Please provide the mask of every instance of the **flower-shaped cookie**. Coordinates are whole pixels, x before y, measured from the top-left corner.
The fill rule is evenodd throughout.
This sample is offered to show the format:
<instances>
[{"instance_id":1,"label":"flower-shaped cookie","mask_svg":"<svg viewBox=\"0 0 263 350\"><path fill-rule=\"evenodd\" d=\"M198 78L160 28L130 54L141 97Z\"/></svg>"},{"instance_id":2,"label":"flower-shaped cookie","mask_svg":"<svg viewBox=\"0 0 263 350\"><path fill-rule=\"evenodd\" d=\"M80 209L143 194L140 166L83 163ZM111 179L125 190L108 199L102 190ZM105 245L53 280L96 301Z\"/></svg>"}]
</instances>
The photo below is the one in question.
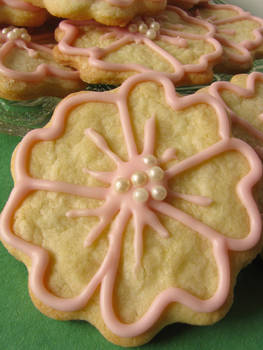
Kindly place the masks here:
<instances>
[{"instance_id":1,"label":"flower-shaped cookie","mask_svg":"<svg viewBox=\"0 0 263 350\"><path fill-rule=\"evenodd\" d=\"M32 5L22 0L0 0L0 23L21 26L39 26L43 24L46 20L48 15L47 11L41 8Z\"/></svg>"},{"instance_id":2,"label":"flower-shaped cookie","mask_svg":"<svg viewBox=\"0 0 263 350\"><path fill-rule=\"evenodd\" d=\"M195 10L195 15L199 18L205 19L216 26L216 39L222 44L224 51L222 63L218 67L219 70L225 72L241 72L249 69L253 64L253 59L258 58L263 56L263 19L256 17L236 6L228 5L216 5L210 3Z\"/></svg>"},{"instance_id":3,"label":"flower-shaped cookie","mask_svg":"<svg viewBox=\"0 0 263 350\"><path fill-rule=\"evenodd\" d=\"M228 120L223 107L211 96L202 93L178 98L171 81L160 74L146 73L129 78L118 90L107 92L83 92L71 95L59 104L49 125L45 128L32 131L24 138L14 154L13 170L15 186L0 217L0 237L11 253L27 265L29 272L29 288L34 303L45 314L60 319L82 319L90 321L111 341L125 346L145 343L167 324L174 322L187 322L193 324L210 324L221 318L230 307L235 277L239 270L255 256L260 248L261 218L252 195L252 188L261 176L261 162L252 148L242 141L230 137Z\"/></svg>"},{"instance_id":4,"label":"flower-shaped cookie","mask_svg":"<svg viewBox=\"0 0 263 350\"><path fill-rule=\"evenodd\" d=\"M122 26L128 23L133 18L138 15L143 15L145 14L150 15L157 14L166 7L166 0L91 0L37 0L25 0L37 6L45 7L52 15L59 17L81 20L94 19L98 22L108 25Z\"/></svg>"},{"instance_id":5,"label":"flower-shaped cookie","mask_svg":"<svg viewBox=\"0 0 263 350\"><path fill-rule=\"evenodd\" d=\"M158 71L163 73L175 82L200 84L210 82L213 76L212 68L221 59L222 48L218 41L213 38L215 30L213 25L200 20L199 21L189 16L181 9L170 6L156 18L148 17L136 19L124 28L103 26L91 21L65 21L61 22L56 32L56 38L59 43L54 52L56 58L60 61L79 69L83 80L90 83L102 83L119 84L133 74L151 71Z\"/></svg>"},{"instance_id":6,"label":"flower-shaped cookie","mask_svg":"<svg viewBox=\"0 0 263 350\"><path fill-rule=\"evenodd\" d=\"M25 28L8 27L1 30L0 35L0 96L12 100L17 100L30 99L41 96L54 96L63 97L71 92L80 90L84 85L80 80L79 73L61 65L56 63L53 58L52 51L48 44L44 45L38 44L31 41L31 37Z\"/></svg>"},{"instance_id":7,"label":"flower-shaped cookie","mask_svg":"<svg viewBox=\"0 0 263 350\"><path fill-rule=\"evenodd\" d=\"M233 123L233 132L235 136L249 143L258 153L261 158L263 158L263 74L258 72L254 72L248 75L238 75L233 77L230 83L228 82L217 82L212 84L209 89L209 93L219 99L221 103L223 103Z\"/></svg>"}]
</instances>

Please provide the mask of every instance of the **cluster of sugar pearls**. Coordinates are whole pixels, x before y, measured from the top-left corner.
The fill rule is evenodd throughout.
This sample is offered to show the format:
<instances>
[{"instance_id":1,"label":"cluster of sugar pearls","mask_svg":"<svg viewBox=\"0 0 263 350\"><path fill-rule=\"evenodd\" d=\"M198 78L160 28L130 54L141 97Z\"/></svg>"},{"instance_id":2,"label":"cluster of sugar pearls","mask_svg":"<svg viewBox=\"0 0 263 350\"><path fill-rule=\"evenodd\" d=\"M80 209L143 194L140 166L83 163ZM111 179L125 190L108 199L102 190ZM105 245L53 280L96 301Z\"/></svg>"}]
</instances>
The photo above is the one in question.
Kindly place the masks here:
<instances>
[{"instance_id":1,"label":"cluster of sugar pearls","mask_svg":"<svg viewBox=\"0 0 263 350\"><path fill-rule=\"evenodd\" d=\"M153 18L151 17L147 17L143 20L142 18L138 17L129 24L128 28L129 32L133 33L137 33L144 34L147 38L152 40L156 39L159 34L160 28L160 23Z\"/></svg>"},{"instance_id":2,"label":"cluster of sugar pearls","mask_svg":"<svg viewBox=\"0 0 263 350\"><path fill-rule=\"evenodd\" d=\"M132 185L136 188L133 192L133 199L137 202L143 203L147 201L149 197L149 193L146 188L142 187L144 185L148 182L148 178L153 182L158 182L164 180L164 172L157 164L157 160L153 155L143 156L143 163L151 166L147 174L145 172L141 171L134 172L131 177L131 179L123 178L118 178L114 185L115 191L119 193L123 193L128 192ZM151 190L151 197L156 200L160 201L164 200L167 196L167 192L166 188L162 185L154 185Z\"/></svg>"},{"instance_id":3,"label":"cluster of sugar pearls","mask_svg":"<svg viewBox=\"0 0 263 350\"><path fill-rule=\"evenodd\" d=\"M31 41L31 36L30 36L25 28L16 28L11 26L2 29L1 33L6 36L8 40L14 40L21 39L28 42Z\"/></svg>"}]
</instances>

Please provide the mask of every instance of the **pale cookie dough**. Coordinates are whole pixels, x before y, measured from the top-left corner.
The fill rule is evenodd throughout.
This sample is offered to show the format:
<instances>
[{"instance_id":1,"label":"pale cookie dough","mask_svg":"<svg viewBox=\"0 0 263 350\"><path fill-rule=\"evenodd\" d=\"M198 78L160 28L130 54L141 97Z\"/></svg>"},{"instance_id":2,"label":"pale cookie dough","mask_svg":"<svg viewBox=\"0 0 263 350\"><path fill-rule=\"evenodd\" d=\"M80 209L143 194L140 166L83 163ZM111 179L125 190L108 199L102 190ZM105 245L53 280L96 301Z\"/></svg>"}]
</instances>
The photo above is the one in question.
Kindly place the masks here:
<instances>
[{"instance_id":1,"label":"pale cookie dough","mask_svg":"<svg viewBox=\"0 0 263 350\"><path fill-rule=\"evenodd\" d=\"M54 56L58 61L72 66L80 71L81 78L89 83L119 84L133 74L149 71L161 72L178 84L202 84L210 82L213 77L213 67L221 60L222 48L218 41L213 38L215 30L213 25L189 16L182 10L176 7L168 6L166 10L155 18L150 17L138 18L124 28L103 26L93 21L62 21L56 31L56 38L59 43L54 50Z\"/></svg>"},{"instance_id":2,"label":"pale cookie dough","mask_svg":"<svg viewBox=\"0 0 263 350\"><path fill-rule=\"evenodd\" d=\"M12 100L24 100L31 99L42 96L54 96L63 97L72 92L81 90L85 86L79 77L79 73L54 61L51 48L46 44L44 45L31 41L31 37L25 29L21 28L8 27L1 30L0 35L0 97ZM35 38L40 40L41 35Z\"/></svg>"},{"instance_id":3,"label":"pale cookie dough","mask_svg":"<svg viewBox=\"0 0 263 350\"><path fill-rule=\"evenodd\" d=\"M98 22L107 25L125 26L125 25L136 16L141 15L152 15L157 14L166 7L166 0L25 0L35 5L44 7L54 16L78 20L94 19Z\"/></svg>"},{"instance_id":4,"label":"pale cookie dough","mask_svg":"<svg viewBox=\"0 0 263 350\"><path fill-rule=\"evenodd\" d=\"M233 129L233 133L236 137L240 138L251 145L263 160L263 74L258 72L254 72L246 76L245 74L234 76L230 82L217 82L212 84L209 89L209 93L219 99L221 103L223 103L232 121Z\"/></svg>"},{"instance_id":5,"label":"pale cookie dough","mask_svg":"<svg viewBox=\"0 0 263 350\"><path fill-rule=\"evenodd\" d=\"M262 175L261 161L254 150L242 141L231 137L229 120L223 106L212 96L201 93L185 97L178 97L171 81L158 73L137 74L126 80L120 88L109 92L81 92L69 96L58 105L50 122L45 128L32 131L22 141L14 153L12 165L15 186L0 218L0 238L10 253L26 264L29 274L29 290L34 304L46 315L60 320L79 319L89 321L110 341L123 346L135 346L146 343L167 324L179 322L201 325L214 323L223 317L231 306L235 281L239 270L251 261L261 249L261 217L251 192Z\"/></svg>"},{"instance_id":6,"label":"pale cookie dough","mask_svg":"<svg viewBox=\"0 0 263 350\"><path fill-rule=\"evenodd\" d=\"M258 58L263 57L263 19L256 17L236 6L228 5L222 5L208 4L199 8L194 11L196 17L206 20L213 24L216 28L216 39L222 44L224 51L223 58L220 64L216 67L218 71L232 73L245 71L252 67L254 58Z\"/></svg>"},{"instance_id":7,"label":"pale cookie dough","mask_svg":"<svg viewBox=\"0 0 263 350\"><path fill-rule=\"evenodd\" d=\"M24 1L20 0L0 0L0 24L4 24L20 26L35 27L40 26L47 20L48 14L46 10L32 5Z\"/></svg>"}]
</instances>

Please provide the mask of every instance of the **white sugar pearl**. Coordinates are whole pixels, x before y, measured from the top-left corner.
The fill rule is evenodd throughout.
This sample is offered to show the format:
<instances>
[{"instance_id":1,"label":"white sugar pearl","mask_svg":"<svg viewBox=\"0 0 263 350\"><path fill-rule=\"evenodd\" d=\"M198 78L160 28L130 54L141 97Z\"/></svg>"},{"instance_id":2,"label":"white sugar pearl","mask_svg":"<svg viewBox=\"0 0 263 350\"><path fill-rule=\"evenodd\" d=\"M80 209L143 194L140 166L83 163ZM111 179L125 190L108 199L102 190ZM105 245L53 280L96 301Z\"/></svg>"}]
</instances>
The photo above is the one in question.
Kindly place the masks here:
<instances>
[{"instance_id":1,"label":"white sugar pearl","mask_svg":"<svg viewBox=\"0 0 263 350\"><path fill-rule=\"evenodd\" d=\"M22 33L21 35L21 39L25 41L31 41L31 38L29 34L27 33Z\"/></svg>"},{"instance_id":2,"label":"white sugar pearl","mask_svg":"<svg viewBox=\"0 0 263 350\"><path fill-rule=\"evenodd\" d=\"M128 191L130 187L130 183L129 179L124 178L121 178L117 179L114 185L114 187L115 191L119 193L123 193Z\"/></svg>"},{"instance_id":3,"label":"white sugar pearl","mask_svg":"<svg viewBox=\"0 0 263 350\"><path fill-rule=\"evenodd\" d=\"M139 26L139 28L138 28L140 33L143 34L145 34L147 32L148 28L148 27L145 23L141 23Z\"/></svg>"},{"instance_id":4,"label":"white sugar pearl","mask_svg":"<svg viewBox=\"0 0 263 350\"><path fill-rule=\"evenodd\" d=\"M165 187L161 186L155 186L157 187L153 187L151 191L151 195L153 199L160 201L164 200L167 196L167 191Z\"/></svg>"},{"instance_id":5,"label":"white sugar pearl","mask_svg":"<svg viewBox=\"0 0 263 350\"><path fill-rule=\"evenodd\" d=\"M17 35L13 30L7 33L7 39L10 40L16 40L18 36Z\"/></svg>"},{"instance_id":6,"label":"white sugar pearl","mask_svg":"<svg viewBox=\"0 0 263 350\"><path fill-rule=\"evenodd\" d=\"M156 31L152 29L148 29L146 33L146 37L151 40L154 40L155 39L157 35Z\"/></svg>"},{"instance_id":7,"label":"white sugar pearl","mask_svg":"<svg viewBox=\"0 0 263 350\"><path fill-rule=\"evenodd\" d=\"M149 170L148 174L151 180L156 181L161 181L164 177L164 173L163 169L159 168L161 167L156 166L154 167L153 167Z\"/></svg>"},{"instance_id":8,"label":"white sugar pearl","mask_svg":"<svg viewBox=\"0 0 263 350\"><path fill-rule=\"evenodd\" d=\"M148 155L143 157L143 161L145 165L156 165L157 163L158 162L156 157L152 155Z\"/></svg>"},{"instance_id":9,"label":"white sugar pearl","mask_svg":"<svg viewBox=\"0 0 263 350\"><path fill-rule=\"evenodd\" d=\"M143 188L140 188L136 189L133 193L133 199L138 202L143 203L147 201L149 197L149 194L147 190Z\"/></svg>"},{"instance_id":10,"label":"white sugar pearl","mask_svg":"<svg viewBox=\"0 0 263 350\"><path fill-rule=\"evenodd\" d=\"M160 29L160 25L159 22L154 21L154 23L153 21L150 25L150 29L152 29L156 31L157 33Z\"/></svg>"},{"instance_id":11,"label":"white sugar pearl","mask_svg":"<svg viewBox=\"0 0 263 350\"><path fill-rule=\"evenodd\" d=\"M147 181L148 177L147 176L144 172L140 171L136 172L131 176L131 181L134 186L140 186L144 185Z\"/></svg>"},{"instance_id":12,"label":"white sugar pearl","mask_svg":"<svg viewBox=\"0 0 263 350\"><path fill-rule=\"evenodd\" d=\"M6 34L10 32L13 28L11 27L5 27L7 28L3 28L1 32L3 33L1 34Z\"/></svg>"},{"instance_id":13,"label":"white sugar pearl","mask_svg":"<svg viewBox=\"0 0 263 350\"><path fill-rule=\"evenodd\" d=\"M136 33L138 31L138 27L137 24L133 23L129 25L128 28L129 32L134 33Z\"/></svg>"}]
</instances>

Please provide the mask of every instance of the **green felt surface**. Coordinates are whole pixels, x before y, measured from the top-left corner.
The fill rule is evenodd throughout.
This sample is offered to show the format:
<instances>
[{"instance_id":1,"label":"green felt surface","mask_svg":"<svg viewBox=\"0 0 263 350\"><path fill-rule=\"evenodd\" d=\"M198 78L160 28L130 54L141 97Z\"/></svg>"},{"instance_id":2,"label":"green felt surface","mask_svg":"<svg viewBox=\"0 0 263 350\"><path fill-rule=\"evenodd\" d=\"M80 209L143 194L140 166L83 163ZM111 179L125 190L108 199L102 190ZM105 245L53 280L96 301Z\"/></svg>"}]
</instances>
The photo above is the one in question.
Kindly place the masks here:
<instances>
[{"instance_id":1,"label":"green felt surface","mask_svg":"<svg viewBox=\"0 0 263 350\"><path fill-rule=\"evenodd\" d=\"M13 258L0 243L0 345L0 350L56 350L105 350L118 349L120 348L106 341L95 328L85 322L77 321L69 321L65 322L52 320L41 314L33 305L28 294L27 283L27 274L25 266ZM157 349L202 350L258 350L263 349L263 263L259 257L254 263L249 266L240 274L236 289L234 305L228 315L220 322L215 325L207 327L193 327L186 325L177 324L167 327L148 344L135 349L155 350ZM18 137L0 134L0 180L0 210L2 209L12 188L12 182L9 166L12 152L20 138Z\"/></svg>"}]
</instances>

